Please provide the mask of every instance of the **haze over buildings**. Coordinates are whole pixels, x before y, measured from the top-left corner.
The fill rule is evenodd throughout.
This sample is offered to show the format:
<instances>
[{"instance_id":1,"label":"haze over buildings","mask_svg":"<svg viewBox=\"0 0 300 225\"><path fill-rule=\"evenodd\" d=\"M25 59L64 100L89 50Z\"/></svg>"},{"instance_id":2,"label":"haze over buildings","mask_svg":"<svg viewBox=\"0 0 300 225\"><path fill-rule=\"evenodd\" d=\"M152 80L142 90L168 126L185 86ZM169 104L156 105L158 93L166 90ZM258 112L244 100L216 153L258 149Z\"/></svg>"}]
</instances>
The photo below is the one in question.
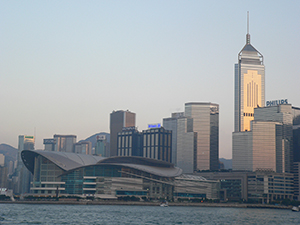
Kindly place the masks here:
<instances>
[{"instance_id":1,"label":"haze over buildings","mask_svg":"<svg viewBox=\"0 0 300 225\"><path fill-rule=\"evenodd\" d=\"M237 53L245 43L246 23L246 12L250 11L250 25L251 41L259 51L263 53L267 76L265 100L269 100L287 98L294 106L300 106L299 91L299 69L297 63L299 46L300 26L299 1L232 1L228 2L218 1L129 1L120 2L101 1L97 2L71 1L56 2L50 1L21 2L13 1L1 1L0 6L1 19L0 24L2 30L0 38L1 57L0 96L1 111L0 124L0 143L4 143L17 147L19 134L35 134L36 140L35 149L43 149L43 138L51 137L55 134L76 134L79 141L101 131L109 132L109 114L115 109L129 109L137 114L136 123L139 130L145 130L148 123L159 122L176 111L184 111L184 102L214 102L220 104L220 157L231 158L231 143L233 127L234 100L234 68L232 64L237 61Z\"/></svg>"}]
</instances>

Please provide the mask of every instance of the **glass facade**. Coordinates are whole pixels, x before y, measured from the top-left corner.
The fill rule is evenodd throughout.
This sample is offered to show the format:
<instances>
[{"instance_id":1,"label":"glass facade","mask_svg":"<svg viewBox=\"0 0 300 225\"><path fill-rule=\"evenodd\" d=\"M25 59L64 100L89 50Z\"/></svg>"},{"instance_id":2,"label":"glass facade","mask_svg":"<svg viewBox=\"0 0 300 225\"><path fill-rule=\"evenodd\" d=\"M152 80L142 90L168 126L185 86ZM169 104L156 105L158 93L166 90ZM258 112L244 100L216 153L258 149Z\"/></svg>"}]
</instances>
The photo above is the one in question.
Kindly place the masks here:
<instances>
[{"instance_id":1,"label":"glass facade","mask_svg":"<svg viewBox=\"0 0 300 225\"><path fill-rule=\"evenodd\" d=\"M187 131L190 132L192 131L196 133L196 146L195 151L194 170L219 170L219 105L211 103L185 103L185 116L193 119L187 123Z\"/></svg>"},{"instance_id":2,"label":"glass facade","mask_svg":"<svg viewBox=\"0 0 300 225\"><path fill-rule=\"evenodd\" d=\"M248 199L256 199L260 203L268 203L275 200L280 199L293 199L294 191L294 179L293 174L287 173L257 172L248 176Z\"/></svg>"},{"instance_id":3,"label":"glass facade","mask_svg":"<svg viewBox=\"0 0 300 225\"><path fill-rule=\"evenodd\" d=\"M293 162L293 117L293 112L292 107L289 103L284 105L280 105L260 108L256 108L255 110L254 117L255 120L270 121L278 122L282 124L282 136L280 142L281 140L282 150L282 163L283 161L282 170L284 172L292 172Z\"/></svg>"},{"instance_id":4,"label":"glass facade","mask_svg":"<svg viewBox=\"0 0 300 225\"><path fill-rule=\"evenodd\" d=\"M114 197L123 196L134 196L141 197L143 196L152 199L164 198L171 199L173 194L174 177L166 177L160 176L134 168L129 167L122 165L96 164L65 171L48 159L40 155L36 155L34 158L33 181L31 191L34 194L42 195L46 196L51 195L56 195L57 188L60 195L76 195L85 196L89 195L96 196L110 196ZM132 165L136 161L140 163L138 159L127 159L123 162L128 161ZM167 168L172 165L162 164ZM148 169L152 165L147 165Z\"/></svg>"},{"instance_id":5,"label":"glass facade","mask_svg":"<svg viewBox=\"0 0 300 225\"><path fill-rule=\"evenodd\" d=\"M266 107L255 108L254 113L254 119L251 123L251 131L245 132L233 132L233 170L249 170L254 171L257 169L269 169L280 173L285 172L289 173L292 171L294 155L293 146L293 124L295 120L295 112L293 112L293 108L290 104L281 105Z\"/></svg>"},{"instance_id":6,"label":"glass facade","mask_svg":"<svg viewBox=\"0 0 300 225\"><path fill-rule=\"evenodd\" d=\"M117 143L118 151L118 156L142 156L142 134L139 132L134 128L135 129L125 131L118 133L118 139Z\"/></svg>"},{"instance_id":7,"label":"glass facade","mask_svg":"<svg viewBox=\"0 0 300 225\"><path fill-rule=\"evenodd\" d=\"M176 117L167 118L163 119L163 127L168 130L172 131L172 161L175 165L183 170L183 173L193 173L194 169L194 147L195 137L194 132L188 132L187 129L188 125L188 121L192 121L192 119L184 117L182 112L179 117L175 114Z\"/></svg>"},{"instance_id":8,"label":"glass facade","mask_svg":"<svg viewBox=\"0 0 300 225\"><path fill-rule=\"evenodd\" d=\"M30 190L34 193L41 194L55 194L56 189L58 188L58 190L64 192L65 188L64 182L62 182L60 176L64 171L54 164L49 160L41 156L39 156L35 158L34 163L34 172L32 186Z\"/></svg>"},{"instance_id":9,"label":"glass facade","mask_svg":"<svg viewBox=\"0 0 300 225\"><path fill-rule=\"evenodd\" d=\"M143 141L142 145L143 147L143 157L150 158L151 158L164 161L171 162L172 158L172 151L171 153L172 145L172 131L164 129L163 127L159 128L155 128L142 131Z\"/></svg>"},{"instance_id":10,"label":"glass facade","mask_svg":"<svg viewBox=\"0 0 300 225\"><path fill-rule=\"evenodd\" d=\"M76 136L74 135L59 135L55 134L54 137L55 147L55 151L62 152L74 152L74 145L76 142Z\"/></svg>"},{"instance_id":11,"label":"glass facade","mask_svg":"<svg viewBox=\"0 0 300 225\"><path fill-rule=\"evenodd\" d=\"M248 131L250 130L250 123L254 118L254 108L259 107L265 107L265 69L263 61L263 57L261 53L254 48L250 43L250 34L247 34L247 43L239 53L238 56L238 62L235 66L235 84L234 111L234 116L235 120L234 129L235 132Z\"/></svg>"}]
</instances>

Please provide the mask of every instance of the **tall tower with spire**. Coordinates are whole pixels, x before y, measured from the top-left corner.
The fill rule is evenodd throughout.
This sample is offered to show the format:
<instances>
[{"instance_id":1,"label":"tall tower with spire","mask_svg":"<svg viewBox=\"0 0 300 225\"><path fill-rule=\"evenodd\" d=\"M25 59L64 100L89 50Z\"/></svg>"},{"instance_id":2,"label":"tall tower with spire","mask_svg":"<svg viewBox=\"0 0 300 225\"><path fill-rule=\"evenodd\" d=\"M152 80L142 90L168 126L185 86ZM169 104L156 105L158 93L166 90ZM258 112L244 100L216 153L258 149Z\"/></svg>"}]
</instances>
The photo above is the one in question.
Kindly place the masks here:
<instances>
[{"instance_id":1,"label":"tall tower with spire","mask_svg":"<svg viewBox=\"0 0 300 225\"><path fill-rule=\"evenodd\" d=\"M238 62L235 66L235 84L234 113L234 132L250 131L250 123L254 118L254 108L261 107L265 107L265 69L263 59L263 55L251 45L250 41L249 26L249 11L247 14L247 26L246 43L242 50L238 53Z\"/></svg>"}]
</instances>

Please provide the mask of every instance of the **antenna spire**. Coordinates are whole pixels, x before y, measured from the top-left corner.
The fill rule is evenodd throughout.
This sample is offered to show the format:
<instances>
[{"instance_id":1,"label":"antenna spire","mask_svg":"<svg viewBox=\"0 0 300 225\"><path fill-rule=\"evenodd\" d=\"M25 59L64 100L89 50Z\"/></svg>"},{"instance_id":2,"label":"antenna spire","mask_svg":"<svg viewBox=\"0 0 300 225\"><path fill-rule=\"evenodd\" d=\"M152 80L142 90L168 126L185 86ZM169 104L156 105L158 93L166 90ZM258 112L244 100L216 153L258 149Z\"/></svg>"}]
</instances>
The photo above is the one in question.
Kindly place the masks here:
<instances>
[{"instance_id":1,"label":"antenna spire","mask_svg":"<svg viewBox=\"0 0 300 225\"><path fill-rule=\"evenodd\" d=\"M247 11L247 31L246 40L246 44L250 44L250 40L249 27L249 11Z\"/></svg>"}]
</instances>

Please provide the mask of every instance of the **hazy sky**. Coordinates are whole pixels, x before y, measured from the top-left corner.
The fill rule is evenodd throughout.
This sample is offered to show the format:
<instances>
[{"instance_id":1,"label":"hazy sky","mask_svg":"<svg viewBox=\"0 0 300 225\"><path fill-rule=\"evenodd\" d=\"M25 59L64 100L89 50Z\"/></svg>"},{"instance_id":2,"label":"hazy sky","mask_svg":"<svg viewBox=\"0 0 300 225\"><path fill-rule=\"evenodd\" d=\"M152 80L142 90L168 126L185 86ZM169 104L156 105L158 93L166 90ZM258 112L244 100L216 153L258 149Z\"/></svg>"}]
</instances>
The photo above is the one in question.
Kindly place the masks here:
<instances>
[{"instance_id":1,"label":"hazy sky","mask_svg":"<svg viewBox=\"0 0 300 225\"><path fill-rule=\"evenodd\" d=\"M184 110L184 103L192 101L218 103L220 107L220 157L231 158L231 138L233 129L234 65L237 61L237 55L246 43L247 21L247 11L250 11L250 24L251 44L264 55L266 71L266 100L287 99L295 106L300 107L299 89L300 85L299 55L300 49L300 1L173 1L73 1L0 1L0 142L17 147L18 134L33 135L36 129L36 148L43 148L43 138L51 138L55 134L76 134L78 142L98 132L109 132L109 114L114 110L129 110L136 113L138 130L146 129L148 123L162 122L162 118L169 117L172 112Z\"/></svg>"}]
</instances>

